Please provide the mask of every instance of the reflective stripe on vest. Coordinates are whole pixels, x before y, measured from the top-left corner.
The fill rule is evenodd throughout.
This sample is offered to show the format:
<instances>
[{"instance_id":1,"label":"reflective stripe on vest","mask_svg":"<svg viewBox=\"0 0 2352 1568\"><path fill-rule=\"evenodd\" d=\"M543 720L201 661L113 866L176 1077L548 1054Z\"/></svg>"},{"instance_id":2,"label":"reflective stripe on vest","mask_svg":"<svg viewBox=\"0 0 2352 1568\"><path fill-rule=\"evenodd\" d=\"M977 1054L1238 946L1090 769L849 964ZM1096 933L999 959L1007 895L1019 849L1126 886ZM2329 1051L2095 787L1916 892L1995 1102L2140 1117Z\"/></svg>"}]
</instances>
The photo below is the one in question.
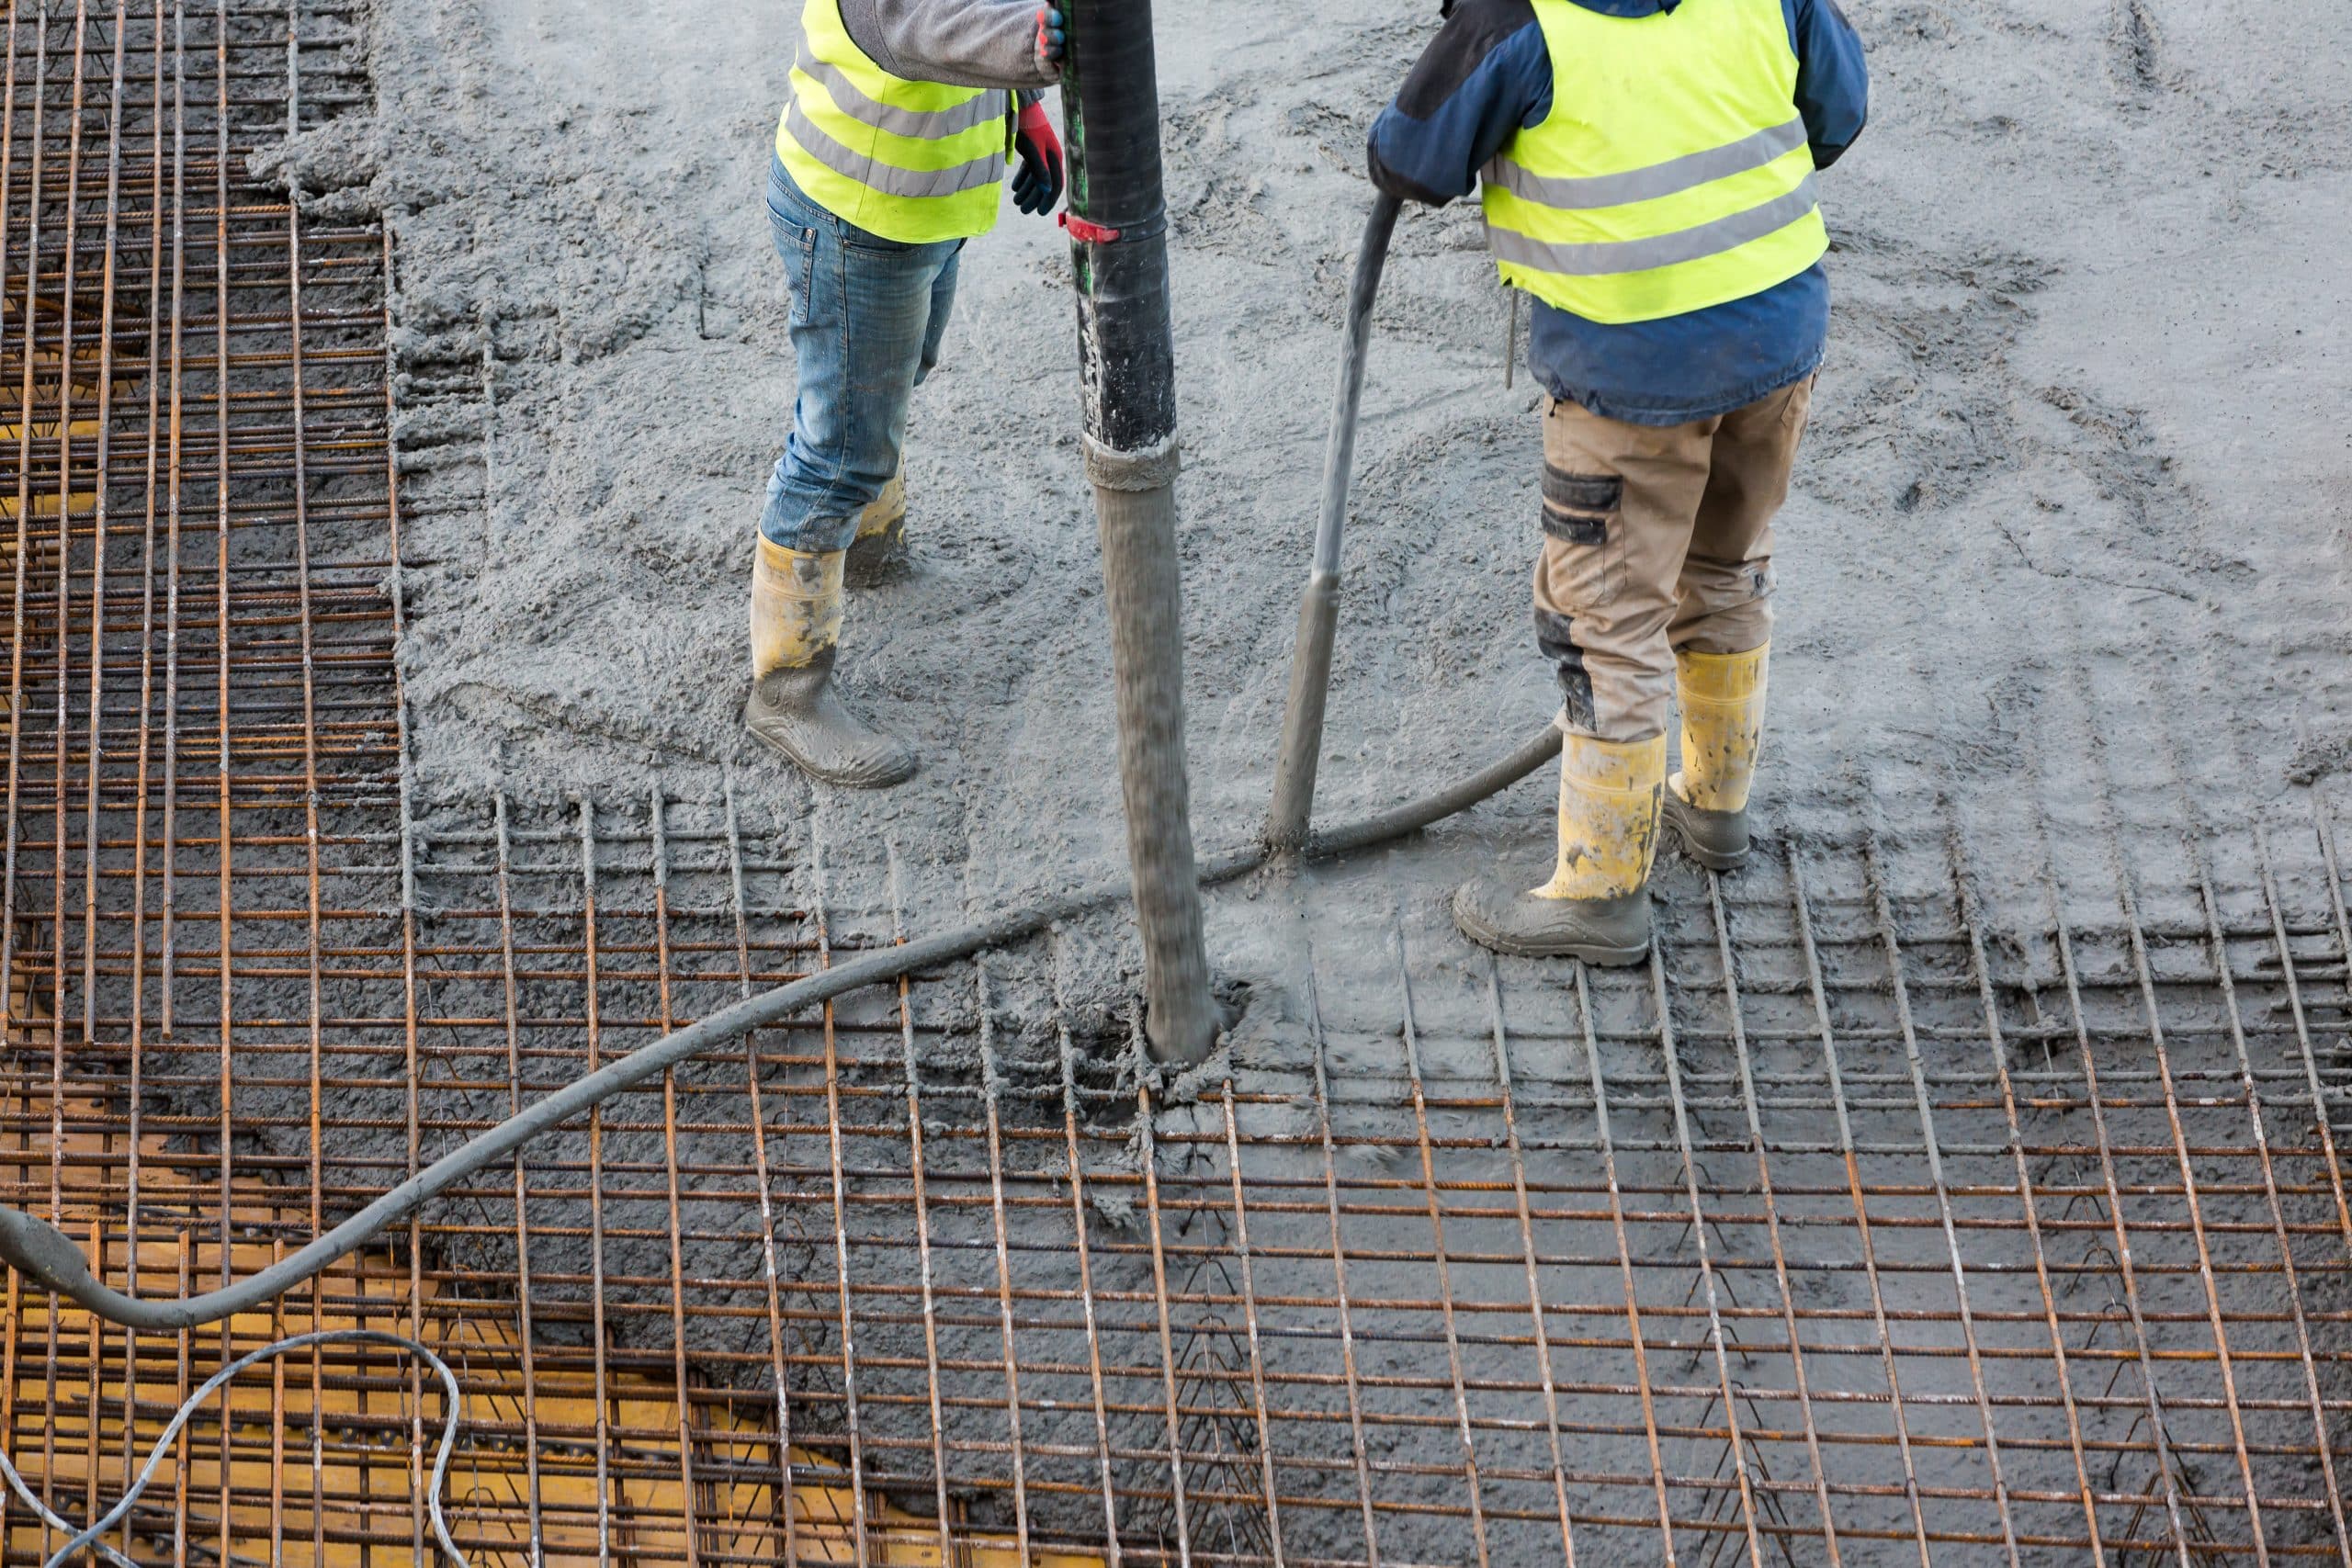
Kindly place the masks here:
<instances>
[{"instance_id":1,"label":"reflective stripe on vest","mask_svg":"<svg viewBox=\"0 0 2352 1568\"><path fill-rule=\"evenodd\" d=\"M1684 0L1674 11L1634 18L1603 16L1567 0L1533 0L1555 69L1554 110L1541 125L1519 131L1482 173L1489 243L1505 281L1573 313L1601 322L1638 321L1681 314L1763 291L1811 266L1827 250L1804 123L1792 105L1797 63L1780 0Z\"/></svg>"},{"instance_id":2,"label":"reflective stripe on vest","mask_svg":"<svg viewBox=\"0 0 2352 1568\"><path fill-rule=\"evenodd\" d=\"M805 0L789 101L777 132L776 152L796 185L827 211L876 235L907 244L978 236L995 226L1009 158L1011 96L1002 91L906 81L885 73L859 50L841 22L838 0Z\"/></svg>"}]
</instances>

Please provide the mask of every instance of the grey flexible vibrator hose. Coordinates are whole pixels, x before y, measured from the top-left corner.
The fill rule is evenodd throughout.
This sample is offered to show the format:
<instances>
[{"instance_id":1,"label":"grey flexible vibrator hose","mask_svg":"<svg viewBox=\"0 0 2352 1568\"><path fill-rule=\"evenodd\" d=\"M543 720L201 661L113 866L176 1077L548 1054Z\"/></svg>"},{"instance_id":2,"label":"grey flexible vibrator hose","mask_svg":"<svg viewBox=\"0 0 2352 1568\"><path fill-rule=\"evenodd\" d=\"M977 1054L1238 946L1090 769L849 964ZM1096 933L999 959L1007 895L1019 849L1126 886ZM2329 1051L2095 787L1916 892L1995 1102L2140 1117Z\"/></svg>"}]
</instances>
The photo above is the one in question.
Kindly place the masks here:
<instances>
[{"instance_id":1,"label":"grey flexible vibrator hose","mask_svg":"<svg viewBox=\"0 0 2352 1568\"><path fill-rule=\"evenodd\" d=\"M1308 840L1337 622L1340 558L1374 309L1402 202L1382 191L1367 220L1350 291L1336 402L1327 450L1323 493L1309 581L1299 612L1283 739L1266 829L1267 842L1277 854L1297 853Z\"/></svg>"},{"instance_id":2,"label":"grey flexible vibrator hose","mask_svg":"<svg viewBox=\"0 0 2352 1568\"><path fill-rule=\"evenodd\" d=\"M671 1067L855 989L1018 941L1132 895L1122 880L990 917L967 926L862 955L819 974L743 1000L558 1090L424 1168L310 1244L270 1268L220 1290L180 1300L149 1300L117 1292L93 1277L80 1247L52 1225L22 1212L0 1206L0 1259L38 1287L56 1292L107 1321L145 1332L168 1333L196 1327L266 1304L356 1251L459 1181L506 1158L526 1143ZM1549 723L1514 751L1445 788L1372 817L1306 835L1297 851L1306 859L1329 858L1409 835L1498 794L1558 755L1561 734ZM1318 530L1316 579L1337 611L1324 570L1327 544L1334 580L1371 309L1396 209L1385 197L1372 213L1351 302L1347 357L1329 469L1324 520ZM1328 623L1317 653L1302 617L1302 645L1294 654L1293 708L1285 748L1301 741L1319 747L1322 693L1330 668ZM1203 860L1197 870L1202 886L1221 884L1257 870L1287 847L1264 840ZM1313 732L1300 728L1298 668L1304 662L1313 676ZM1311 810L1314 759L1308 757L1301 793L1291 792L1292 810Z\"/></svg>"},{"instance_id":3,"label":"grey flexible vibrator hose","mask_svg":"<svg viewBox=\"0 0 2352 1568\"><path fill-rule=\"evenodd\" d=\"M663 1070L853 989L1025 938L1054 922L1100 906L1126 891L1125 883L998 915L960 929L871 953L800 981L751 998L595 1071L539 1100L396 1186L345 1222L269 1268L220 1290L180 1300L152 1301L118 1292L92 1276L81 1249L60 1231L34 1216L0 1206L0 1261L108 1321L148 1333L177 1333L257 1308L325 1270L463 1179L506 1158L525 1144Z\"/></svg>"}]
</instances>

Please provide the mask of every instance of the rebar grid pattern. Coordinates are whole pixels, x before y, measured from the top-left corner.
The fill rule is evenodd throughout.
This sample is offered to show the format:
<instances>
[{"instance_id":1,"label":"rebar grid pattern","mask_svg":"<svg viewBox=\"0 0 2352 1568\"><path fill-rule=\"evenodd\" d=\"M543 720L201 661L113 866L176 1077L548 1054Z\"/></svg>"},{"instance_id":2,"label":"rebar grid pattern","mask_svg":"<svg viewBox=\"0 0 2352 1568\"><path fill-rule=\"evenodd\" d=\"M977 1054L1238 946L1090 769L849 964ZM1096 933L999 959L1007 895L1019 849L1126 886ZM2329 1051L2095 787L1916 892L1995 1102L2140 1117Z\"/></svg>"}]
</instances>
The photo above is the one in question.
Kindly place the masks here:
<instances>
[{"instance_id":1,"label":"rebar grid pattern","mask_svg":"<svg viewBox=\"0 0 2352 1568\"><path fill-rule=\"evenodd\" d=\"M1125 1075L1134 1041L1073 1032L1074 951L1002 957L843 1003L825 1027L781 1031L607 1107L595 1128L550 1140L514 1180L481 1184L425 1232L473 1312L530 1303L542 1363L681 1377L741 1416L767 1404L777 1483L868 1500L849 1550L888 1562L940 1543L906 1504L1019 1544L1137 1562L1736 1561L2340 1559L2347 1213L2324 1111L2341 1100L2342 886L2324 822L2281 878L2267 838L2222 839L2163 858L2161 899L2128 876L2101 920L2097 890L2030 887L2039 920L1996 929L1958 831L1916 845L1796 846L1728 885L1675 874L1657 960L1613 976L1424 952L1444 938L1396 917L1387 980L1320 1000L1310 952L1288 987L1296 1027L1190 1101L1162 1106ZM424 1138L437 1148L589 1064L824 960L834 944L821 838L799 863L733 809L655 798L638 807L525 812L494 802L476 831L443 825L416 868L435 929L423 1024L454 1041L429 1069ZM2216 889L2204 860L2258 867L2256 886Z\"/></svg>"},{"instance_id":2,"label":"rebar grid pattern","mask_svg":"<svg viewBox=\"0 0 2352 1568\"><path fill-rule=\"evenodd\" d=\"M1731 882L1668 871L1655 962L1611 976L1470 956L1419 903L1351 911L1261 992L1253 1049L1172 1100L1135 1080L1133 1033L1069 1001L1093 958L1083 932L860 997L612 1102L266 1315L182 1339L134 1339L7 1287L4 1441L63 1513L102 1509L141 1435L223 1357L313 1324L364 1323L462 1348L468 1427L449 1507L476 1562L1284 1563L2345 1561L2346 1284L2352 1234L2340 1166L2347 922L2332 817L2308 826L2163 841L2090 834L2102 875L1978 867L1960 826L1781 847ZM0 367L17 417L0 430L0 528L12 590L0 1197L64 1224L119 1280L158 1291L244 1271L581 1069L910 924L895 867L732 797L409 809L397 671L399 518L383 313L392 252L379 225L311 220L247 176L247 153L368 98L350 8L46 2L11 6L0 163ZM427 1551L415 1497L437 1408L407 1364L371 1352L298 1358L192 1433L121 1547L142 1562L413 1562ZM38 1562L56 1543L0 1499L0 1561Z\"/></svg>"},{"instance_id":3,"label":"rebar grid pattern","mask_svg":"<svg viewBox=\"0 0 2352 1568\"><path fill-rule=\"evenodd\" d=\"M356 931L400 953L398 908L364 869L366 835L399 819L394 606L384 590L397 556L383 332L385 237L378 226L311 222L247 177L248 154L365 101L356 7L81 3L9 6L0 131L0 365L13 414L0 439L9 595L6 880L0 970L10 1002L0 1100L12 1153L7 1199L89 1235L116 1276L159 1289L253 1265L333 1201L301 1173L238 1158L232 1043L279 1041L296 1076L334 1073L327 988ZM10 1281L1 1391L7 1443L64 1512L87 1517L119 1490L133 1443L220 1359L271 1337L268 1322L140 1346L64 1318ZM182 1445L172 1483L148 1499L135 1535L177 1562L244 1560L263 1534L323 1531L324 1452L284 1420L290 1382L309 1409L354 1411L354 1377L419 1412L411 1369L327 1356L272 1375L261 1409ZM423 1541L410 1517L420 1425L390 1410L335 1439L346 1465L384 1439L400 1456L382 1475L363 1465L356 1507L390 1540ZM59 1541L0 1497L0 1537L8 1561L40 1561ZM315 1478L288 1514L288 1443ZM322 1316L324 1287L289 1312Z\"/></svg>"}]
</instances>

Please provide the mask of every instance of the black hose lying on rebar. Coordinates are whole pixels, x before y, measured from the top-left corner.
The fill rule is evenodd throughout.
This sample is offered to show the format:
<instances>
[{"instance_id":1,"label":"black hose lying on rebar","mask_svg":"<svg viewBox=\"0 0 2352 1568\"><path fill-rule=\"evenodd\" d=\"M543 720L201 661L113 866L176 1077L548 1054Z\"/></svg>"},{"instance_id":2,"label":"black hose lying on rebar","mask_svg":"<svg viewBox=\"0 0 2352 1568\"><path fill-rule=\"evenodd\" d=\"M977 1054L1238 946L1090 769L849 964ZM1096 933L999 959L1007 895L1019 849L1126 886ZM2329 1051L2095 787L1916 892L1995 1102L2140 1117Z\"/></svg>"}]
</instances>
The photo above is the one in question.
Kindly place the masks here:
<instances>
[{"instance_id":1,"label":"black hose lying on rebar","mask_svg":"<svg viewBox=\"0 0 2352 1568\"><path fill-rule=\"evenodd\" d=\"M523 1145L679 1064L859 988L1014 942L1132 895L1124 880L1000 914L965 927L861 955L819 974L740 1002L565 1087L429 1166L294 1254L245 1280L199 1296L168 1301L147 1300L115 1291L93 1277L81 1249L62 1233L32 1215L0 1206L0 1258L37 1287L54 1291L109 1322L146 1332L167 1333L194 1328L265 1305L359 1249L447 1189L511 1156ZM1306 859L1329 858L1404 837L1477 804L1534 772L1560 750L1560 731L1549 723L1517 750L1442 790L1366 818L1308 835L1301 853ZM1351 299L1342 388L1359 387L1370 314L1395 209L1385 202L1374 214ZM1200 886L1218 885L1261 868L1284 852L1268 839L1208 858L1197 866ZM1327 525L1344 513L1347 459L1335 458L1339 500L1325 509ZM1350 452L1358 398L1343 389L1339 413ZM1312 762L1303 771L1308 799L1293 801L1293 810L1311 810ZM1327 527L1329 558L1337 561L1336 525ZM1312 738L1319 744L1320 696ZM1328 680L1328 644L1318 663ZM1306 647L1294 657L1316 657Z\"/></svg>"}]
</instances>

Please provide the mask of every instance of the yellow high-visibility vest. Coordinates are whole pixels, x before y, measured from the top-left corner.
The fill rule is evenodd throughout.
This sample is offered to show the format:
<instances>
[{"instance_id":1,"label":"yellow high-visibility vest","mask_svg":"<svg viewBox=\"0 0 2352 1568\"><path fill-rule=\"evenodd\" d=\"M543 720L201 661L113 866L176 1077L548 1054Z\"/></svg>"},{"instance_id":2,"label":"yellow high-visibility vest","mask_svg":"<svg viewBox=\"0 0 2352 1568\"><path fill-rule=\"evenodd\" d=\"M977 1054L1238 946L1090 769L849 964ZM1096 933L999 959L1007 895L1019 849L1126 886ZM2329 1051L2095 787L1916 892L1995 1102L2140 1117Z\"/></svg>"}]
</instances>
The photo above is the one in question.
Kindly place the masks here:
<instances>
[{"instance_id":1,"label":"yellow high-visibility vest","mask_svg":"<svg viewBox=\"0 0 2352 1568\"><path fill-rule=\"evenodd\" d=\"M1598 322L1624 323L1682 314L1760 292L1807 269L1827 251L1805 128L1793 101L1798 65L1780 0L1685 0L1674 11L1631 18L1605 16L1566 0L1532 0L1552 58L1554 106L1542 124L1520 130L1481 174L1488 243L1505 280L1559 308Z\"/></svg>"},{"instance_id":2,"label":"yellow high-visibility vest","mask_svg":"<svg viewBox=\"0 0 2352 1568\"><path fill-rule=\"evenodd\" d=\"M1004 91L907 81L885 72L858 48L842 21L838 0L805 0L788 104L777 132L776 152L799 189L833 215L881 237L907 244L979 236L996 225L1014 132L1012 96Z\"/></svg>"}]
</instances>

